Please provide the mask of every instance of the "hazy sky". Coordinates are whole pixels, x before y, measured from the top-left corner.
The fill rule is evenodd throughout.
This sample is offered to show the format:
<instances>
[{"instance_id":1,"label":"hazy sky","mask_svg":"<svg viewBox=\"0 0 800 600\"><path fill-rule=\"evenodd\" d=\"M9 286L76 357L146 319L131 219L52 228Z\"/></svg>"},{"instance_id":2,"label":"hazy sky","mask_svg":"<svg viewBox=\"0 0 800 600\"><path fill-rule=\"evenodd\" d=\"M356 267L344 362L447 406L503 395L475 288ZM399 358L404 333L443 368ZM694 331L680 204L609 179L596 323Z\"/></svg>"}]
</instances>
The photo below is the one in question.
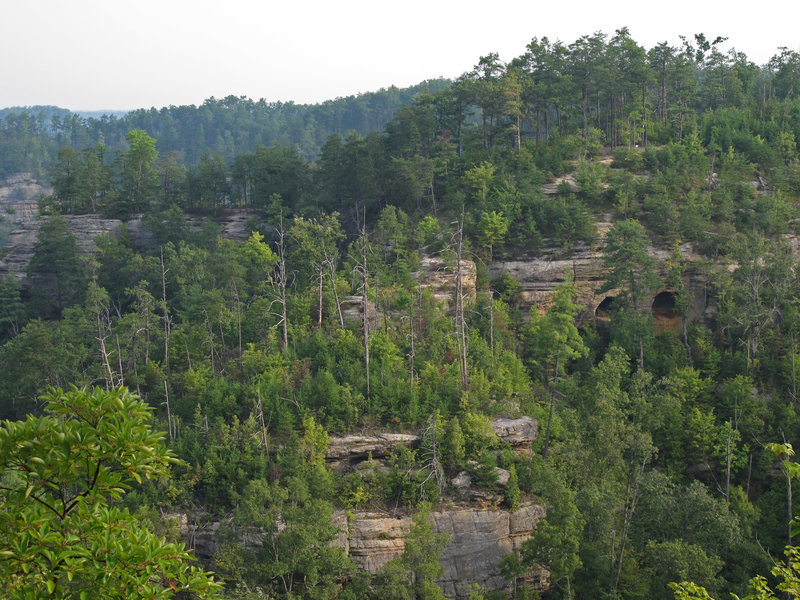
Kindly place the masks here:
<instances>
[{"instance_id":1,"label":"hazy sky","mask_svg":"<svg viewBox=\"0 0 800 600\"><path fill-rule=\"evenodd\" d=\"M480 56L497 51L504 62L521 55L532 37L559 39L567 44L598 30L610 34L627 25L634 40L648 49L662 41L679 46L679 35L729 36L724 49L735 47L756 64L764 64L780 45L800 51L800 5L794 0L762 0L735 8L733 3L679 0L669 2L557 0L397 0L213 0L0 0L0 107L45 104L80 110L143 108L202 103L205 98L232 95L312 103L395 85L405 87L433 77L456 77L476 64Z\"/></svg>"}]
</instances>

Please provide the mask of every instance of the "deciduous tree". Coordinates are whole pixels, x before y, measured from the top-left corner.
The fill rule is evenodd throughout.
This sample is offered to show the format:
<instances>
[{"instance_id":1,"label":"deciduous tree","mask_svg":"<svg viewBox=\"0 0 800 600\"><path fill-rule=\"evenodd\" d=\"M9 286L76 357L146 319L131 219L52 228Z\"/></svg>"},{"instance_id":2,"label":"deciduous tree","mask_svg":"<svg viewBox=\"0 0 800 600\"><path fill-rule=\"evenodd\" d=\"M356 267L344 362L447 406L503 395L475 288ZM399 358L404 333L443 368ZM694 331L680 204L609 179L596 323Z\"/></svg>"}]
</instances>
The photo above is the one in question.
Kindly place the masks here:
<instances>
[{"instance_id":1,"label":"deciduous tree","mask_svg":"<svg viewBox=\"0 0 800 600\"><path fill-rule=\"evenodd\" d=\"M0 573L6 598L93 598L102 590L103 597L121 600L131 598L170 598L183 589L207 598L218 587L210 576L188 562L191 557L181 544L169 543L146 530L130 512L110 503L121 498L134 481L168 476L169 465L178 460L162 443L163 433L152 431L150 409L125 389L53 390L45 396L46 415L0 425L0 552Z\"/></svg>"}]
</instances>

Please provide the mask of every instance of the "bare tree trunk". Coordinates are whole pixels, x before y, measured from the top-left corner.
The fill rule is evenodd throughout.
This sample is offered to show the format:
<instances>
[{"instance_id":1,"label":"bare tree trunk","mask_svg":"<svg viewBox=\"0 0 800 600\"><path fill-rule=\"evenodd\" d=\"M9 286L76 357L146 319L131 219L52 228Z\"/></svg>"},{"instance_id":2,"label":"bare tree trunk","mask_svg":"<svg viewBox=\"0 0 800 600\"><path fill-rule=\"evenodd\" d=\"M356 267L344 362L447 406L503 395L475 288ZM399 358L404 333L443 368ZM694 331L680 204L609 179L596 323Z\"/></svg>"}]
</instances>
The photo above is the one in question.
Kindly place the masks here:
<instances>
[{"instance_id":1,"label":"bare tree trunk","mask_svg":"<svg viewBox=\"0 0 800 600\"><path fill-rule=\"evenodd\" d=\"M370 389L370 377L369 326L368 301L367 288L368 273L367 256L367 244L366 225L364 223L361 229L360 249L361 259L360 271L361 279L362 303L362 319L365 367L366 393L367 399L369 399Z\"/></svg>"},{"instance_id":2,"label":"bare tree trunk","mask_svg":"<svg viewBox=\"0 0 800 600\"><path fill-rule=\"evenodd\" d=\"M98 313L97 317L98 333L98 337L97 337L100 347L101 356L103 364L106 370L107 375L106 390L108 390L114 387L114 378L105 344L105 336L103 335L100 315Z\"/></svg>"},{"instance_id":3,"label":"bare tree trunk","mask_svg":"<svg viewBox=\"0 0 800 600\"><path fill-rule=\"evenodd\" d=\"M210 349L210 361L211 365L212 373L215 371L214 352L213 327L207 312L204 308L203 310L205 317L205 321L208 332L208 337Z\"/></svg>"},{"instance_id":4,"label":"bare tree trunk","mask_svg":"<svg viewBox=\"0 0 800 600\"><path fill-rule=\"evenodd\" d=\"M793 332L790 333L791 347L791 357L792 385L792 403L793 407L796 407L797 395L796 374L795 353L796 353L795 349L794 336Z\"/></svg>"},{"instance_id":5,"label":"bare tree trunk","mask_svg":"<svg viewBox=\"0 0 800 600\"><path fill-rule=\"evenodd\" d=\"M321 264L318 273L319 277L318 286L318 320L317 324L318 328L322 328L323 306L323 267Z\"/></svg>"},{"instance_id":6,"label":"bare tree trunk","mask_svg":"<svg viewBox=\"0 0 800 600\"><path fill-rule=\"evenodd\" d=\"M122 360L122 356L119 338L118 334L115 334L115 338L118 356L119 381L118 383L119 387L124 385L124 380ZM138 380L137 383L137 393L138 391ZM135 348L133 352L135 355Z\"/></svg>"},{"instance_id":7,"label":"bare tree trunk","mask_svg":"<svg viewBox=\"0 0 800 600\"><path fill-rule=\"evenodd\" d=\"M639 484L644 472L645 467L651 454L647 453L643 459L638 475L634 474L634 481L628 485L628 492L626 500L625 513L623 523L623 527L618 558L617 569L614 588L615 592L618 588L620 579L624 553L628 532L639 496Z\"/></svg>"},{"instance_id":8,"label":"bare tree trunk","mask_svg":"<svg viewBox=\"0 0 800 600\"><path fill-rule=\"evenodd\" d=\"M410 389L413 393L414 381L414 373L415 351L414 324L414 295L412 290L411 300L409 307L409 320L410 324L409 328L410 344L410 352L409 357L410 361Z\"/></svg>"},{"instance_id":9,"label":"bare tree trunk","mask_svg":"<svg viewBox=\"0 0 800 600\"><path fill-rule=\"evenodd\" d=\"M711 158L709 175L708 180L708 192L711 192L712 188L713 176L716 154L714 153Z\"/></svg>"},{"instance_id":10,"label":"bare tree trunk","mask_svg":"<svg viewBox=\"0 0 800 600\"><path fill-rule=\"evenodd\" d=\"M163 245L160 249L160 257L162 281L162 304L164 327L165 334L164 351L165 356L164 361L165 369L169 370L169 347L171 328L171 324L167 305L166 292L166 276L167 270L165 267L163 253Z\"/></svg>"},{"instance_id":11,"label":"bare tree trunk","mask_svg":"<svg viewBox=\"0 0 800 600\"><path fill-rule=\"evenodd\" d=\"M489 300L490 304L490 348L492 359L492 363L493 369L495 366L495 351L494 328L494 321L493 292L494 291L490 290L490 296Z\"/></svg>"},{"instance_id":12,"label":"bare tree trunk","mask_svg":"<svg viewBox=\"0 0 800 600\"><path fill-rule=\"evenodd\" d=\"M729 418L726 445L726 475L725 498L726 503L729 503L730 499L730 484L732 461L732 422Z\"/></svg>"},{"instance_id":13,"label":"bare tree trunk","mask_svg":"<svg viewBox=\"0 0 800 600\"><path fill-rule=\"evenodd\" d=\"M284 352L288 349L288 324L286 291L287 287L287 280L285 256L285 231L282 212L281 209L278 233L279 234L278 247L278 257L279 255L278 272L279 300L281 307L282 339L282 348Z\"/></svg>"},{"instance_id":14,"label":"bare tree trunk","mask_svg":"<svg viewBox=\"0 0 800 600\"><path fill-rule=\"evenodd\" d=\"M257 407L258 415L260 423L262 435L262 441L267 458L269 458L269 450L268 439L266 431L266 427L264 421L263 410L263 406L261 397L260 390L257 390L258 398L258 403Z\"/></svg>"},{"instance_id":15,"label":"bare tree trunk","mask_svg":"<svg viewBox=\"0 0 800 600\"><path fill-rule=\"evenodd\" d=\"M171 413L170 407L169 400L168 388L166 378L163 382L165 391L165 401L167 414L168 426L168 432L170 441L173 441L173 429Z\"/></svg>"},{"instance_id":16,"label":"bare tree trunk","mask_svg":"<svg viewBox=\"0 0 800 600\"><path fill-rule=\"evenodd\" d=\"M341 308L341 304L338 296L338 292L336 288L335 275L334 260L331 256L331 258L326 260L329 268L329 276L334 296L338 316L341 330L345 328L344 323L343 314Z\"/></svg>"},{"instance_id":17,"label":"bare tree trunk","mask_svg":"<svg viewBox=\"0 0 800 600\"><path fill-rule=\"evenodd\" d=\"M542 455L542 459L546 460L549 447L552 420L554 412L555 398L555 389L554 387L556 383L560 365L560 347L561 343L559 340L556 351L556 357L553 376L550 388L550 403L546 433Z\"/></svg>"},{"instance_id":18,"label":"bare tree trunk","mask_svg":"<svg viewBox=\"0 0 800 600\"><path fill-rule=\"evenodd\" d=\"M789 470L784 467L784 471L786 476L787 492L787 509L788 513L787 532L787 546L792 546L792 533L793 511L792 486L792 479Z\"/></svg>"},{"instance_id":19,"label":"bare tree trunk","mask_svg":"<svg viewBox=\"0 0 800 600\"><path fill-rule=\"evenodd\" d=\"M456 302L454 318L454 325L456 337L461 378L462 390L466 390L468 386L467 365L466 326L464 316L464 302L462 264L464 208L462 205L462 212L461 217L458 223L458 229L456 233Z\"/></svg>"},{"instance_id":20,"label":"bare tree trunk","mask_svg":"<svg viewBox=\"0 0 800 600\"><path fill-rule=\"evenodd\" d=\"M425 464L427 466L429 473L425 480L420 485L420 490L423 500L425 496L425 483L432 479L435 481L440 494L443 490L446 482L444 470L440 458L441 453L439 441L438 428L438 421L439 413L436 411L429 416L426 426L421 433Z\"/></svg>"},{"instance_id":21,"label":"bare tree trunk","mask_svg":"<svg viewBox=\"0 0 800 600\"><path fill-rule=\"evenodd\" d=\"M231 281L231 288L233 293L234 301L236 302L237 312L237 321L238 343L238 355L241 359L243 353L242 348L242 329L241 308L241 304L236 284L234 278Z\"/></svg>"}]
</instances>

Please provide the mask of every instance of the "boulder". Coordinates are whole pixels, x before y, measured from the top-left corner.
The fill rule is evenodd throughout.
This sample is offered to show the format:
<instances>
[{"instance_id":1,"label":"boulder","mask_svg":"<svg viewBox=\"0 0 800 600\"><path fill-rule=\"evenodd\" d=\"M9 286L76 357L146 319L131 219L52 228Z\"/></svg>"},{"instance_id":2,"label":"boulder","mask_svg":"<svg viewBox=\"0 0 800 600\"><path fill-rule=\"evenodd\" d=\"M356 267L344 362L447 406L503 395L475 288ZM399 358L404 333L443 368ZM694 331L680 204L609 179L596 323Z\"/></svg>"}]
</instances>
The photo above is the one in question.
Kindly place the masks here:
<instances>
[{"instance_id":1,"label":"boulder","mask_svg":"<svg viewBox=\"0 0 800 600\"><path fill-rule=\"evenodd\" d=\"M418 442L419 436L411 434L383 433L371 436L349 435L341 437L330 437L326 457L327 461L354 461L365 460L371 456L376 459L389 456L397 445L410 446Z\"/></svg>"},{"instance_id":2,"label":"boulder","mask_svg":"<svg viewBox=\"0 0 800 600\"><path fill-rule=\"evenodd\" d=\"M529 448L537 437L538 429L538 422L527 415L517 419L501 418L495 419L492 423L492 427L495 433L500 440L509 443L512 447Z\"/></svg>"}]
</instances>

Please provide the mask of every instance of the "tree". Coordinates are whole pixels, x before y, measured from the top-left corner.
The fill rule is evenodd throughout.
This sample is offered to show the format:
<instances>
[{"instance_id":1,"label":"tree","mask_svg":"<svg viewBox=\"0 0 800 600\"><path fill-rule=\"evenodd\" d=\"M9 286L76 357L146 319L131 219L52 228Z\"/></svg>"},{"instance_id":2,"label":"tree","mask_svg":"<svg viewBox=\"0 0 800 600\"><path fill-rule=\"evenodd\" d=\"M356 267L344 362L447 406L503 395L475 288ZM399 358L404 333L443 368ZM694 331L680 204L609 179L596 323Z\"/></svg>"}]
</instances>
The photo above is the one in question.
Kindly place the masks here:
<instances>
[{"instance_id":1,"label":"tree","mask_svg":"<svg viewBox=\"0 0 800 600\"><path fill-rule=\"evenodd\" d=\"M333 508L330 503L312 495L312 485L300 477L291 476L282 486L280 482L270 483L261 478L253 480L245 487L240 504L234 514L234 522L241 527L256 527L259 533L250 530L249 535L260 535L262 543L255 548L234 543L225 544L216 556L221 569L248 585L265 588L273 595L289 598L333 599L337 597L338 582L353 572L353 565L346 555L343 548L331 545L340 532L333 522Z\"/></svg>"},{"instance_id":2,"label":"tree","mask_svg":"<svg viewBox=\"0 0 800 600\"><path fill-rule=\"evenodd\" d=\"M793 525L796 527L793 517L792 490L792 480L797 479L800 475L800 464L792 461L791 457L795 455L792 445L788 442L780 443L773 442L766 445L766 450L773 453L775 457L782 460L781 464L783 473L786 479L787 491L787 512L788 516L787 525L787 537L790 543L794 532Z\"/></svg>"},{"instance_id":3,"label":"tree","mask_svg":"<svg viewBox=\"0 0 800 600\"><path fill-rule=\"evenodd\" d=\"M413 523L406 539L404 552L401 556L390 561L378 576L377 594L376 598L396 600L442 600L446 598L440 586L434 580L442 575L443 569L439 559L449 544L449 533L435 533L431 524L430 504L422 503L417 513L413 515Z\"/></svg>"},{"instance_id":4,"label":"tree","mask_svg":"<svg viewBox=\"0 0 800 600\"><path fill-rule=\"evenodd\" d=\"M770 243L760 236L736 241L734 248L737 262L735 271L731 274L724 272L720 274L720 314L718 318L724 332L731 332L733 341L745 343L747 356L747 371L757 366L762 340L782 317L786 306L791 300L792 288L796 280L792 267L793 259L787 244L783 242Z\"/></svg>"},{"instance_id":5,"label":"tree","mask_svg":"<svg viewBox=\"0 0 800 600\"><path fill-rule=\"evenodd\" d=\"M614 300L616 308L622 313L629 313L633 318L633 332L638 344L640 368L644 366L644 338L650 316L648 303L652 291L662 282L656 271L656 260L649 252L649 242L645 228L637 220L626 220L616 224L607 234L605 253L603 263L607 271L605 283L597 291L602 294L616 289L618 293Z\"/></svg>"},{"instance_id":6,"label":"tree","mask_svg":"<svg viewBox=\"0 0 800 600\"><path fill-rule=\"evenodd\" d=\"M531 328L532 349L534 348L534 361L542 371L550 389L550 404L545 441L541 458L546 459L548 451L556 396L556 386L559 376L563 374L567 362L588 354L588 350L584 344L574 321L581 308L573 302L576 292L575 286L569 281L559 286L553 298L553 302L544 318L535 313Z\"/></svg>"},{"instance_id":7,"label":"tree","mask_svg":"<svg viewBox=\"0 0 800 600\"><path fill-rule=\"evenodd\" d=\"M777 600L779 592L783 593L780 597L792 599L800 599L800 551L797 547L789 546L786 550L787 562L783 564L779 563L771 570L771 574L779 580L774 592L769 586L764 576L758 575L750 580L750 593L741 600ZM692 582L684 581L680 583L670 583L669 587L674 591L676 600L713 600L705 588ZM735 600L740 600L737 595L733 595Z\"/></svg>"},{"instance_id":8,"label":"tree","mask_svg":"<svg viewBox=\"0 0 800 600\"><path fill-rule=\"evenodd\" d=\"M39 231L37 242L34 246L34 254L27 268L27 273L31 282L31 295L34 299L35 315L52 316L59 315L68 306L80 303L85 293L88 282L88 271L79 254L76 238L70 230L70 222L64 216L53 216L44 221Z\"/></svg>"},{"instance_id":9,"label":"tree","mask_svg":"<svg viewBox=\"0 0 800 600\"><path fill-rule=\"evenodd\" d=\"M481 238L481 244L488 249L488 264L492 263L494 249L497 245L502 244L509 229L509 218L505 216L502 211L497 211L493 210L490 212L482 211L478 227Z\"/></svg>"},{"instance_id":10,"label":"tree","mask_svg":"<svg viewBox=\"0 0 800 600\"><path fill-rule=\"evenodd\" d=\"M0 424L0 537L0 575L9 598L90 598L102 590L105 598L170 598L183 589L208 598L219 585L207 574L187 562L191 557L181 544L168 543L145 529L129 511L110 504L121 498L134 481L168 476L169 465L179 461L162 443L163 433L151 429L151 409L124 388L111 390L71 388L68 392L53 388L45 397L46 415Z\"/></svg>"},{"instance_id":11,"label":"tree","mask_svg":"<svg viewBox=\"0 0 800 600\"><path fill-rule=\"evenodd\" d=\"M552 469L544 466L536 482L541 486L540 495L547 504L547 517L538 523L530 539L522 543L519 550L519 561L522 571L544 566L550 573L551 590L562 589L566 598L572 598L571 581L575 572L582 565L579 554L581 534L586 521L575 504L575 495ZM515 555L508 555L505 560L507 567L514 567Z\"/></svg>"},{"instance_id":12,"label":"tree","mask_svg":"<svg viewBox=\"0 0 800 600\"><path fill-rule=\"evenodd\" d=\"M26 315L26 310L21 298L21 285L15 274L12 270L0 284L0 340L18 335L22 327L25 323Z\"/></svg>"},{"instance_id":13,"label":"tree","mask_svg":"<svg viewBox=\"0 0 800 600\"><path fill-rule=\"evenodd\" d=\"M147 209L159 186L158 173L156 169L156 162L158 155L155 145L157 141L144 131L138 129L128 132L127 137L129 150L119 157L118 170L121 187L121 202L115 212L125 216Z\"/></svg>"},{"instance_id":14,"label":"tree","mask_svg":"<svg viewBox=\"0 0 800 600\"><path fill-rule=\"evenodd\" d=\"M304 219L298 216L287 234L294 242L294 259L302 268L306 265L315 272L318 285L318 303L317 326L321 328L323 320L323 281L327 271L335 301L340 328L344 329L344 321L336 285L336 272L339 255L338 244L344 237L338 218L338 213L333 213L317 219Z\"/></svg>"}]
</instances>

